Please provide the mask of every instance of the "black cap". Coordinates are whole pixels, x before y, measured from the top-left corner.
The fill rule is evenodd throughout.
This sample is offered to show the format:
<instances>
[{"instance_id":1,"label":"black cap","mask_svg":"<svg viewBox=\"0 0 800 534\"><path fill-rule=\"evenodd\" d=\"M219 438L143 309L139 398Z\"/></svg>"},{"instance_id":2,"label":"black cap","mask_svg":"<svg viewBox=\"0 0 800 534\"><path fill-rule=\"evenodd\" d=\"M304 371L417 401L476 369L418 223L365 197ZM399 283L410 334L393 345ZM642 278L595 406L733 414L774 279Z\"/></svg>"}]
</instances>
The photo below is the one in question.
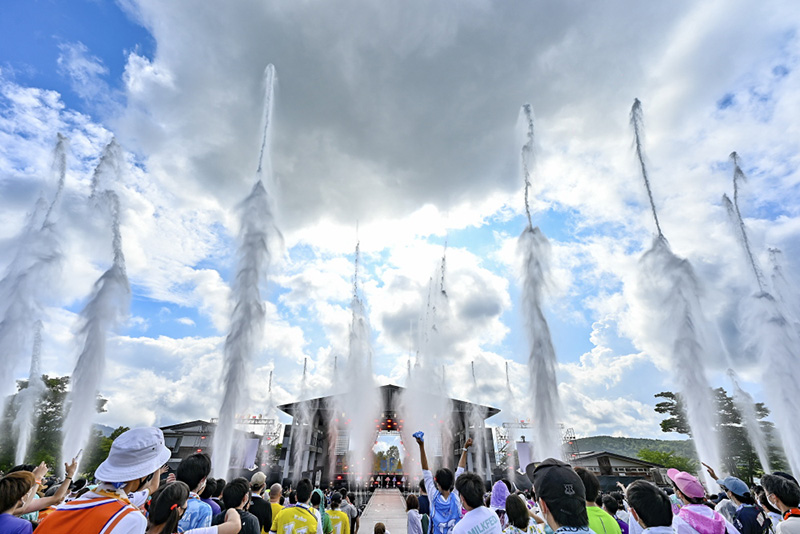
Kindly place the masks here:
<instances>
[{"instance_id":1,"label":"black cap","mask_svg":"<svg viewBox=\"0 0 800 534\"><path fill-rule=\"evenodd\" d=\"M570 465L556 459L548 458L537 466L533 473L533 484L537 497L541 498L547 503L565 499L574 499L584 502L586 494L583 482Z\"/></svg>"}]
</instances>

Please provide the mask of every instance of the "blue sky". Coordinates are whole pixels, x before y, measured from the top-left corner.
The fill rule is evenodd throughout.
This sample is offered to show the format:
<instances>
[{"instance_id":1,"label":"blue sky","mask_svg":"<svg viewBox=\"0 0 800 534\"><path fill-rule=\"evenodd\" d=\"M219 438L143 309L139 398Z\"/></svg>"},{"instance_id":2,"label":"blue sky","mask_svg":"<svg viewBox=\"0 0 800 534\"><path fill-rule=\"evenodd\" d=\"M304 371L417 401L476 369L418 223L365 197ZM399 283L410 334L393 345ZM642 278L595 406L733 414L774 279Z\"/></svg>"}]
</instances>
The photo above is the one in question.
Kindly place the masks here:
<instances>
[{"instance_id":1,"label":"blue sky","mask_svg":"<svg viewBox=\"0 0 800 534\"><path fill-rule=\"evenodd\" d=\"M364 268L359 279L370 314L378 382L404 384L406 363L416 350L408 325L424 315L428 280L435 273L446 241L450 314L441 340L451 396L499 406L510 419L532 416L528 388L528 338L521 311L516 240L524 226L517 118L520 105L530 101L536 114L536 161L532 192L534 221L551 241L552 283L544 304L558 358L563 421L580 435L613 434L661 437L652 394L677 387L668 351L643 321L650 311L636 297L639 256L650 246L654 228L634 157L628 114L635 96L644 102L648 161L663 228L676 254L691 260L706 291L701 298L712 332L751 290L744 261L720 202L722 193L731 194L729 152L739 151L750 179L740 200L758 258L768 270L768 247L782 248L790 276L798 275L800 179L796 130L799 44L790 1L770 10L744 2L647 6L621 1L608 6L526 6L515 10L497 4L370 6L352 3L267 6L234 2L223 5L127 0L119 2L7 2L0 26L0 126L1 258L25 244L18 234L38 192L53 193L49 156L58 130L71 138L65 195L59 219L65 253L63 272L47 303L45 362L52 373L70 373L74 359L76 320L93 282L110 262L101 219L83 208L92 171L102 148L114 134L125 151L126 167L114 185L123 201L123 240L132 290L129 320L112 336L103 393L111 402L99 421L107 425L167 423L216 416L238 227L237 205L249 191L258 150L265 66L272 63L279 74L271 151L275 182L269 184L283 241L276 245L264 296L268 304L265 337L252 363L253 406L264 406L264 378L274 369L278 402L296 398L304 359L310 361L311 387L322 395L331 390L333 359L346 357L354 243L360 239ZM751 358L737 361L744 384L762 400L760 364ZM724 358L710 347L706 373L712 385L726 385ZM505 362L510 362L516 398L503 399ZM471 360L486 380L477 391L468 386ZM148 392L134 409L125 391L142 387ZM27 364L22 353L12 371L25 377Z\"/></svg>"}]
</instances>

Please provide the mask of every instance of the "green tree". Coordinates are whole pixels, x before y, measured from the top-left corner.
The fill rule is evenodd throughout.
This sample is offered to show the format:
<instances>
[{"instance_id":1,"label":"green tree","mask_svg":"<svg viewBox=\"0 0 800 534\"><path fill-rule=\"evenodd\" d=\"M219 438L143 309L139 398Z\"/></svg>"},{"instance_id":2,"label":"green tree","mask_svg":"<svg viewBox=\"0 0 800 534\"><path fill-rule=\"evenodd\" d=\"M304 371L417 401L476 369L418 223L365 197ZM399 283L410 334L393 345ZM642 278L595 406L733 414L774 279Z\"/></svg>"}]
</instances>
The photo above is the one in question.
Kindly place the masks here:
<instances>
[{"instance_id":1,"label":"green tree","mask_svg":"<svg viewBox=\"0 0 800 534\"><path fill-rule=\"evenodd\" d=\"M721 472L725 471L748 482L752 482L754 478L763 474L758 457L749 440L742 421L742 417L733 400L722 387L711 390L717 410L717 421L713 430L721 447L723 465L716 468ZM681 395L671 392L661 392L654 396L663 400L655 406L656 413L668 415L661 423L662 432L676 432L692 436ZM755 403L755 409L761 428L770 443L770 462L774 469L786 464L772 438L774 426L763 419L769 415L769 409L762 403Z\"/></svg>"},{"instance_id":2,"label":"green tree","mask_svg":"<svg viewBox=\"0 0 800 534\"><path fill-rule=\"evenodd\" d=\"M129 429L129 427L121 426L115 429L108 437L104 436L99 430L93 429L89 444L86 460L81 464L82 475L87 477L92 478L97 467L107 458L114 440L121 434Z\"/></svg>"},{"instance_id":3,"label":"green tree","mask_svg":"<svg viewBox=\"0 0 800 534\"><path fill-rule=\"evenodd\" d=\"M695 460L677 454L671 451L659 451L648 449L643 449L638 452L637 457L645 461L658 464L668 468L673 468L691 473L697 473L698 464Z\"/></svg>"},{"instance_id":4,"label":"green tree","mask_svg":"<svg viewBox=\"0 0 800 534\"><path fill-rule=\"evenodd\" d=\"M45 391L37 405L34 413L35 423L26 462L37 464L42 461L53 467L60 459L60 452L62 440L62 429L64 417L64 405L68 390L69 377L50 377L44 374L42 378L45 385ZM15 449L15 437L12 430L12 423L18 412L18 404L16 394L8 398L2 424L2 432L3 436L0 442L0 469L7 469L14 465ZM104 412L107 400L98 395L96 408L98 413ZM18 392L28 387L28 380L20 380L18 384Z\"/></svg>"}]
</instances>

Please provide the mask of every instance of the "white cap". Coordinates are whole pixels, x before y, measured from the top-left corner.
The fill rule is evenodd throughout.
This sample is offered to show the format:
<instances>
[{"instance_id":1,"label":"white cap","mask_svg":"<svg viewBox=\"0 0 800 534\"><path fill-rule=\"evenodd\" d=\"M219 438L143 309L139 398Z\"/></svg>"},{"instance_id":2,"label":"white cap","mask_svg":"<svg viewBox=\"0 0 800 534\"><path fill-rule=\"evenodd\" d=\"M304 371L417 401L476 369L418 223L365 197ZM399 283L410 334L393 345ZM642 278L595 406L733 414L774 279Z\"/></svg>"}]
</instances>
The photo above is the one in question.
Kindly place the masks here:
<instances>
[{"instance_id":1,"label":"white cap","mask_svg":"<svg viewBox=\"0 0 800 534\"><path fill-rule=\"evenodd\" d=\"M95 479L106 482L126 482L145 477L153 473L163 466L171 458L171 452L165 445L163 433L159 428L151 427L129 429L114 440L107 459L100 464L95 472Z\"/></svg>"}]
</instances>

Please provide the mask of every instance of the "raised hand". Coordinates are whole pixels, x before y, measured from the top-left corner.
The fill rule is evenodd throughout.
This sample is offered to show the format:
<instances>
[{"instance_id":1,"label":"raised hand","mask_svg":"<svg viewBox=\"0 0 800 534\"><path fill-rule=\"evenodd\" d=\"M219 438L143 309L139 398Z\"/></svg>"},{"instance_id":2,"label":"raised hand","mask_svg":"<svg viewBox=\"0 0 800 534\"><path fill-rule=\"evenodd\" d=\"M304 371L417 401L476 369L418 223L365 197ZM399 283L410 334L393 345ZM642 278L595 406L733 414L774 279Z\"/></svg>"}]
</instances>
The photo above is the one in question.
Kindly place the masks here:
<instances>
[{"instance_id":1,"label":"raised hand","mask_svg":"<svg viewBox=\"0 0 800 534\"><path fill-rule=\"evenodd\" d=\"M41 481L43 477L47 474L48 468L45 462L41 462L33 471L34 476L36 480Z\"/></svg>"},{"instance_id":2,"label":"raised hand","mask_svg":"<svg viewBox=\"0 0 800 534\"><path fill-rule=\"evenodd\" d=\"M71 463L67 464L65 461L65 478L73 478L78 466L77 458L73 458Z\"/></svg>"}]
</instances>

